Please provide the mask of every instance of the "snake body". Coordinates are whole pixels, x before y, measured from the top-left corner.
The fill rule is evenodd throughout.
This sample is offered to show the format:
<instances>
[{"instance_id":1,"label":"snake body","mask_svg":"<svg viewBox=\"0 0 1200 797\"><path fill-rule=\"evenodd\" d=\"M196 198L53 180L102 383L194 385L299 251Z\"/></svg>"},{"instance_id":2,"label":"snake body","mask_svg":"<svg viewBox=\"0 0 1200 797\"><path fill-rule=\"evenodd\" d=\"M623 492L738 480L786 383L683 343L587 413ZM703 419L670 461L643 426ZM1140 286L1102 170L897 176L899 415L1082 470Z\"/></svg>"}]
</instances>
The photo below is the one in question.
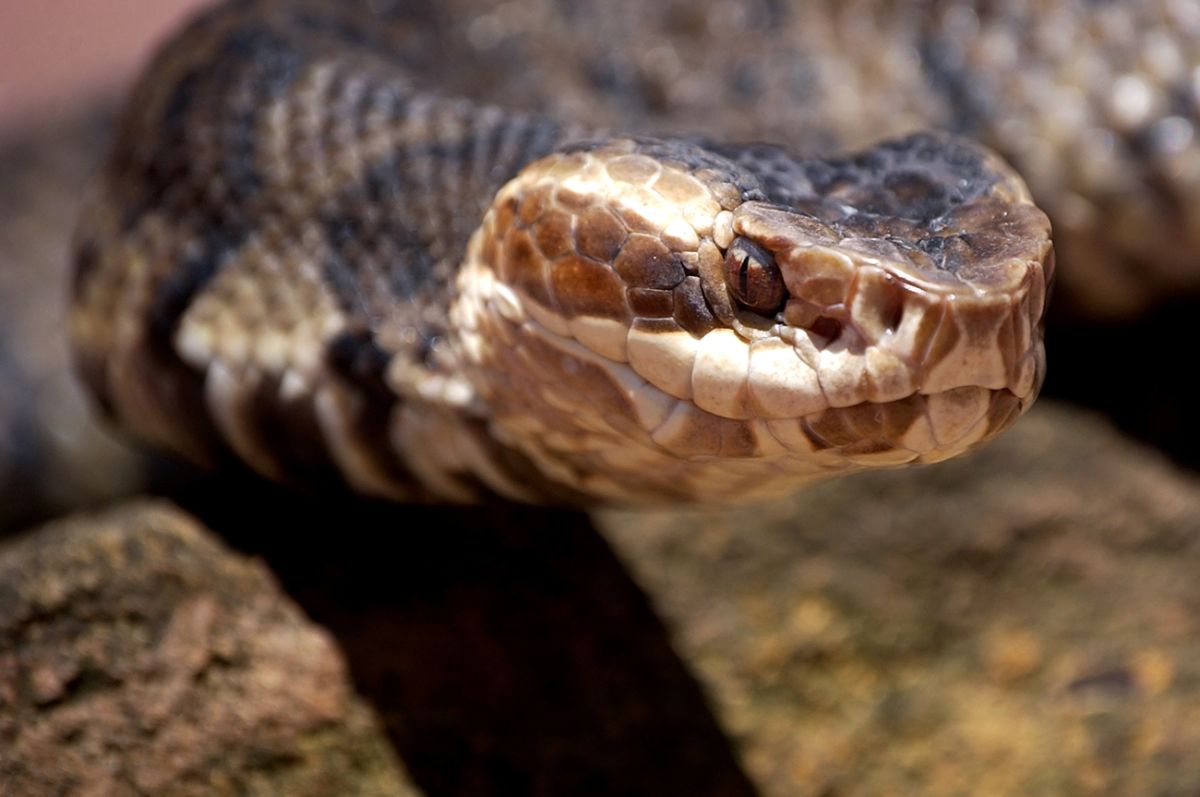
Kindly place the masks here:
<instances>
[{"instance_id":1,"label":"snake body","mask_svg":"<svg viewBox=\"0 0 1200 797\"><path fill-rule=\"evenodd\" d=\"M792 489L807 480L864 468L932 462L967 451L1003 430L1033 402L1043 373L1042 316L1054 262L1048 222L1015 172L991 151L946 134L911 133L849 155L812 156L803 141L737 146L700 138L613 132L457 97L424 81L409 47L428 21L408 3L232 2L200 17L163 49L133 93L107 165L88 196L77 239L71 332L80 372L106 412L144 439L207 463L232 452L265 476L293 482L338 476L358 491L401 500L475 501L492 496L530 502L728 502Z\"/></svg>"}]
</instances>

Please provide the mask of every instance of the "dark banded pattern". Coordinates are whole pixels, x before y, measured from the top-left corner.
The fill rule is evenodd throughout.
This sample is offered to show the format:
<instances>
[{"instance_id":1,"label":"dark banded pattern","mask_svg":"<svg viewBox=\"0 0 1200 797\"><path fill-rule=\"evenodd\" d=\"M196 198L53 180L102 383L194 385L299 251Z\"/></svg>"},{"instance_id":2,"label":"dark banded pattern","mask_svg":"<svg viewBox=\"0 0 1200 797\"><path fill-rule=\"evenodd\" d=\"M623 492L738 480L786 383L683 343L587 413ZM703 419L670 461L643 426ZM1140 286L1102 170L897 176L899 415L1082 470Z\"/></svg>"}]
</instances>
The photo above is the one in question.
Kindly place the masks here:
<instances>
[{"instance_id":1,"label":"dark banded pattern","mask_svg":"<svg viewBox=\"0 0 1200 797\"><path fill-rule=\"evenodd\" d=\"M421 2L242 0L212 10L165 47L133 94L107 168L97 180L79 229L73 334L81 371L110 414L142 437L203 461L231 452L274 480L318 483L334 471L355 490L400 500L595 502L728 501L791 489L804 481L867 467L890 467L954 456L997 434L1034 400L1042 375L1041 321L1051 260L1048 224L1013 171L987 150L941 134L908 135L847 156L798 156L796 146L728 145L693 136L612 135L543 114L472 101L430 80L453 69L427 38L454 29L453 8Z\"/></svg>"}]
</instances>

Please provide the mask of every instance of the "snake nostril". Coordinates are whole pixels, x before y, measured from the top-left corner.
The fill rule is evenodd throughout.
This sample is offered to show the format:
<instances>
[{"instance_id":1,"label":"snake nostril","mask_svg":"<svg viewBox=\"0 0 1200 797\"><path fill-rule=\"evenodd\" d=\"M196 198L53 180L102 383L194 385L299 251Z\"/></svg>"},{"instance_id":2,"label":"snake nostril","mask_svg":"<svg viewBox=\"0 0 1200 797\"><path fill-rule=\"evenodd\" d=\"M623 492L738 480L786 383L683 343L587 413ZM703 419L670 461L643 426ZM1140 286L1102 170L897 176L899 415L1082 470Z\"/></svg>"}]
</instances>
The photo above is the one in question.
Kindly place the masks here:
<instances>
[{"instance_id":1,"label":"snake nostril","mask_svg":"<svg viewBox=\"0 0 1200 797\"><path fill-rule=\"evenodd\" d=\"M899 289L886 292L885 300L881 305L879 310L881 323L887 333L894 333L900 326L903 320L905 307L902 293Z\"/></svg>"},{"instance_id":2,"label":"snake nostril","mask_svg":"<svg viewBox=\"0 0 1200 797\"><path fill-rule=\"evenodd\" d=\"M864 269L856 282L850 302L850 317L855 327L869 340L876 340L896 332L902 324L906 309L906 291L897 279L876 269Z\"/></svg>"}]
</instances>

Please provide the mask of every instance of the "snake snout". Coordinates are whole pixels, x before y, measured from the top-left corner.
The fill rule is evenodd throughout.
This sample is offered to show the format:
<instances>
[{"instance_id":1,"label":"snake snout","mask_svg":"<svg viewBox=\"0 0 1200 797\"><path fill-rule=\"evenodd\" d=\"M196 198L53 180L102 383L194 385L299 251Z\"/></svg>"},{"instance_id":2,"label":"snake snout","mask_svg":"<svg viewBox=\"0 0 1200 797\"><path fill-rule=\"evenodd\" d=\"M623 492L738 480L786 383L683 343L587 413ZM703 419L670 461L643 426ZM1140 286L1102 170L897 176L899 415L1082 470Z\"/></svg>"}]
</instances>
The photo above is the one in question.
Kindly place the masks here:
<instances>
[{"instance_id":1,"label":"snake snout","mask_svg":"<svg viewBox=\"0 0 1200 797\"><path fill-rule=\"evenodd\" d=\"M875 195L831 186L830 193L791 207L769 202L746 201L733 213L733 232L770 252L786 290L777 330L822 376L822 391L832 407L895 400L914 394L928 395L965 386L1008 391L1023 399L1033 399L1042 368L1041 323L1053 261L1049 224L1044 214L1027 200L1023 185L1002 163L980 151L969 151L988 168L974 194L952 201L904 203L934 191L910 172L900 172L887 182L886 203ZM905 193L896 186L916 186Z\"/></svg>"}]
</instances>

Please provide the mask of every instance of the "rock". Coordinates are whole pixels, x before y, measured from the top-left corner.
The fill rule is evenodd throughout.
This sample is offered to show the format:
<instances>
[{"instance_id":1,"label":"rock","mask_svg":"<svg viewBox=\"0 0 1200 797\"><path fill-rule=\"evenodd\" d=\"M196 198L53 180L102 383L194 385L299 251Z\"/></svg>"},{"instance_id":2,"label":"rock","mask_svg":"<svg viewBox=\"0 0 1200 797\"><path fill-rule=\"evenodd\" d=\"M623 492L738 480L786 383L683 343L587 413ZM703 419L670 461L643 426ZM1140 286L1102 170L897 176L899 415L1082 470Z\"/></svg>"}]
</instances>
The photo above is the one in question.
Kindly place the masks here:
<instances>
[{"instance_id":1,"label":"rock","mask_svg":"<svg viewBox=\"0 0 1200 797\"><path fill-rule=\"evenodd\" d=\"M689 667L672 648L661 619L585 514L534 507L508 506L470 507L395 505L330 495L307 495L240 481L227 472L222 480L180 499L234 546L262 557L291 597L339 642L359 691L379 714L412 779L431 796L488 797L513 795L751 797L755 795Z\"/></svg>"},{"instance_id":2,"label":"rock","mask_svg":"<svg viewBox=\"0 0 1200 797\"><path fill-rule=\"evenodd\" d=\"M143 502L97 515L59 521L0 548L0 793L7 797L55 795L414 795L374 715L352 691L343 660L326 633L310 624L279 590L263 565L230 553L188 517L166 505Z\"/></svg>"},{"instance_id":3,"label":"rock","mask_svg":"<svg viewBox=\"0 0 1200 797\"><path fill-rule=\"evenodd\" d=\"M1171 468L1161 457L1122 438L1101 420L1065 406L1044 402L996 443L967 459L926 468L864 475L819 485L791 499L719 512L603 513L597 522L663 614L680 652L710 692L719 717L762 795L948 795L1197 794L1200 790L1200 611L1200 482Z\"/></svg>"}]
</instances>

